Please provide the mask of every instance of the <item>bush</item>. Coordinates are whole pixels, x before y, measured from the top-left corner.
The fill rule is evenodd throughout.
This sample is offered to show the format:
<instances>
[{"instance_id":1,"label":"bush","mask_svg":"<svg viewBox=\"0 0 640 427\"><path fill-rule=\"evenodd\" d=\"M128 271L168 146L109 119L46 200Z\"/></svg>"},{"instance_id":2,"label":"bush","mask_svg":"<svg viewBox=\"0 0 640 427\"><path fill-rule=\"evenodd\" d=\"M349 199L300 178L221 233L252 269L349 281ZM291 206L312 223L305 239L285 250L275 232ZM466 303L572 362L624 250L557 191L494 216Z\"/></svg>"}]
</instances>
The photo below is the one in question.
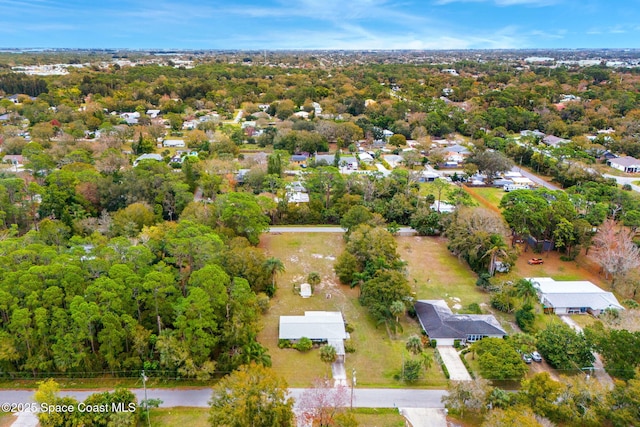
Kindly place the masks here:
<instances>
[{"instance_id":1,"label":"bush","mask_svg":"<svg viewBox=\"0 0 640 427\"><path fill-rule=\"evenodd\" d=\"M524 332L529 333L533 332L533 329L535 320L535 316L532 305L527 303L520 309L516 311L515 315L516 323Z\"/></svg>"},{"instance_id":2,"label":"bush","mask_svg":"<svg viewBox=\"0 0 640 427\"><path fill-rule=\"evenodd\" d=\"M293 349L294 348L299 351L304 352L311 350L313 347L313 343L310 339L306 337L302 337L299 341L299 342L293 345Z\"/></svg>"},{"instance_id":3,"label":"bush","mask_svg":"<svg viewBox=\"0 0 640 427\"><path fill-rule=\"evenodd\" d=\"M292 344L290 340L284 339L280 339L278 343L278 347L282 349L289 348L293 347L292 346Z\"/></svg>"},{"instance_id":4,"label":"bush","mask_svg":"<svg viewBox=\"0 0 640 427\"><path fill-rule=\"evenodd\" d=\"M344 341L344 346L346 354L347 353L355 353L356 351L356 349L353 343L350 339L348 339Z\"/></svg>"},{"instance_id":5,"label":"bush","mask_svg":"<svg viewBox=\"0 0 640 427\"><path fill-rule=\"evenodd\" d=\"M347 323L345 326L345 331L348 333L352 333L354 332L354 328L351 324Z\"/></svg>"},{"instance_id":6,"label":"bush","mask_svg":"<svg viewBox=\"0 0 640 427\"><path fill-rule=\"evenodd\" d=\"M469 304L466 311L470 314L482 314L482 311L480 306L476 303L473 303Z\"/></svg>"},{"instance_id":7,"label":"bush","mask_svg":"<svg viewBox=\"0 0 640 427\"><path fill-rule=\"evenodd\" d=\"M455 349L460 349L461 347L461 340L459 339L455 339L454 341L454 345L453 345Z\"/></svg>"},{"instance_id":8,"label":"bush","mask_svg":"<svg viewBox=\"0 0 640 427\"><path fill-rule=\"evenodd\" d=\"M431 339L430 342L430 347L432 348L436 348L437 346L437 340L433 339Z\"/></svg>"}]
</instances>

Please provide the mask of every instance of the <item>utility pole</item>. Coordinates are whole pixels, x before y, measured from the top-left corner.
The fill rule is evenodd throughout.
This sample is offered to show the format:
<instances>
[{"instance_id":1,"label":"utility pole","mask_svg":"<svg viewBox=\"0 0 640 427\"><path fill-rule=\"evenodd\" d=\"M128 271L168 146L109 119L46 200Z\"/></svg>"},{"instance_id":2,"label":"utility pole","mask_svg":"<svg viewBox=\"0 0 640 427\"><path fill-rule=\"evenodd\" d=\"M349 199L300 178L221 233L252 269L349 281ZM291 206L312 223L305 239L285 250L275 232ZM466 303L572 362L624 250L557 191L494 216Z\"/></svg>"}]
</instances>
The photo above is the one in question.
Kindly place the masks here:
<instances>
[{"instance_id":1,"label":"utility pole","mask_svg":"<svg viewBox=\"0 0 640 427\"><path fill-rule=\"evenodd\" d=\"M147 395L146 382L148 378L145 374L145 370L142 370L141 377L142 377L144 393L144 406L146 413L147 422L149 427L151 426L150 422L149 411Z\"/></svg>"},{"instance_id":2,"label":"utility pole","mask_svg":"<svg viewBox=\"0 0 640 427\"><path fill-rule=\"evenodd\" d=\"M354 389L356 385L356 371L354 367L352 370L352 378L351 397L350 408L353 409L354 390Z\"/></svg>"}]
</instances>

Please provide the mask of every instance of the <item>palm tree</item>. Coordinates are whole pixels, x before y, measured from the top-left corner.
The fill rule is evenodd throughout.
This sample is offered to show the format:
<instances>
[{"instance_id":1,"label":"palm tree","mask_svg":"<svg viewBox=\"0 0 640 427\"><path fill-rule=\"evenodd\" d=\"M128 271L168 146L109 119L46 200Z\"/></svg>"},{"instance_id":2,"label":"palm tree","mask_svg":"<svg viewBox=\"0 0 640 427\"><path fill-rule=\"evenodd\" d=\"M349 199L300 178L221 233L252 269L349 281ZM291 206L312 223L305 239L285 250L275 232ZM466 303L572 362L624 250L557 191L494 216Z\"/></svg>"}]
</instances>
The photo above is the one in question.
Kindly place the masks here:
<instances>
[{"instance_id":1,"label":"palm tree","mask_svg":"<svg viewBox=\"0 0 640 427\"><path fill-rule=\"evenodd\" d=\"M522 298L525 303L529 301L537 296L537 291L533 284L530 280L524 279L520 279L515 285L515 290L518 297Z\"/></svg>"},{"instance_id":2,"label":"palm tree","mask_svg":"<svg viewBox=\"0 0 640 427\"><path fill-rule=\"evenodd\" d=\"M267 289L267 294L272 297L275 293L276 287L276 277L278 273L283 273L286 269L282 261L277 258L271 257L266 259L263 265L263 267L270 276L272 280L272 284L270 289Z\"/></svg>"},{"instance_id":3,"label":"palm tree","mask_svg":"<svg viewBox=\"0 0 640 427\"><path fill-rule=\"evenodd\" d=\"M406 343L406 349L410 352L415 355L419 354L423 352L423 347L422 342L419 336L417 335L413 335L408 338L408 339Z\"/></svg>"},{"instance_id":4,"label":"palm tree","mask_svg":"<svg viewBox=\"0 0 640 427\"><path fill-rule=\"evenodd\" d=\"M399 315L403 313L406 309L406 308L405 304L401 301L396 301L392 302L389 308L390 313L395 317L395 320L398 325L399 323Z\"/></svg>"},{"instance_id":5,"label":"palm tree","mask_svg":"<svg viewBox=\"0 0 640 427\"><path fill-rule=\"evenodd\" d=\"M500 258L508 256L508 247L503 238L498 234L491 234L489 237L489 248L484 254L481 258L490 257L488 272L491 277L495 274L496 264L497 258Z\"/></svg>"},{"instance_id":6,"label":"palm tree","mask_svg":"<svg viewBox=\"0 0 640 427\"><path fill-rule=\"evenodd\" d=\"M307 281L312 287L313 288L318 285L321 281L321 277L319 273L317 272L310 272L307 277Z\"/></svg>"}]
</instances>

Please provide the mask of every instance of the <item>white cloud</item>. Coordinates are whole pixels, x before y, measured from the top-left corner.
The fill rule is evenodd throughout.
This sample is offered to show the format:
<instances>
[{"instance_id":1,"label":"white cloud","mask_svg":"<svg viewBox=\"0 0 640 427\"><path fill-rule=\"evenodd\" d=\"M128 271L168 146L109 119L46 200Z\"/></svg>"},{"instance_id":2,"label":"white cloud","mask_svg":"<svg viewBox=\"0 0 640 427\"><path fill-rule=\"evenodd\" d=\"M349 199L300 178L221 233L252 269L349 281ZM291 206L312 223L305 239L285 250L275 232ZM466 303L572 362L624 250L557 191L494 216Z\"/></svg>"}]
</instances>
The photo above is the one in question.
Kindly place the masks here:
<instances>
[{"instance_id":1,"label":"white cloud","mask_svg":"<svg viewBox=\"0 0 640 427\"><path fill-rule=\"evenodd\" d=\"M538 7L549 6L557 4L561 2L561 0L436 0L433 4L441 5L445 5L455 3L468 3L472 2L476 3L485 2L489 2L493 3L497 6L516 6L523 5L534 6Z\"/></svg>"}]
</instances>

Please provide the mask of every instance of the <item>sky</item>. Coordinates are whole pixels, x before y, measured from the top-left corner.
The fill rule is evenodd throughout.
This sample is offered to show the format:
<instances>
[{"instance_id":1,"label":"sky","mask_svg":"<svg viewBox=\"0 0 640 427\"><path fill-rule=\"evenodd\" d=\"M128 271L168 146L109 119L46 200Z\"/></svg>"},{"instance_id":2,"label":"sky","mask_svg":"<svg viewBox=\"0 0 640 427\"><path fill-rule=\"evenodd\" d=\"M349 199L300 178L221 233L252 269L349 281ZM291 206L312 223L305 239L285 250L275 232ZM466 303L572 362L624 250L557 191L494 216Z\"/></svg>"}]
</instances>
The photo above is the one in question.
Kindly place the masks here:
<instances>
[{"instance_id":1,"label":"sky","mask_svg":"<svg viewBox=\"0 0 640 427\"><path fill-rule=\"evenodd\" d=\"M373 50L396 49L625 48L640 48L640 0L223 0L126 0L0 0L0 48L118 48L141 49L240 49L244 50L309 49Z\"/></svg>"}]
</instances>

